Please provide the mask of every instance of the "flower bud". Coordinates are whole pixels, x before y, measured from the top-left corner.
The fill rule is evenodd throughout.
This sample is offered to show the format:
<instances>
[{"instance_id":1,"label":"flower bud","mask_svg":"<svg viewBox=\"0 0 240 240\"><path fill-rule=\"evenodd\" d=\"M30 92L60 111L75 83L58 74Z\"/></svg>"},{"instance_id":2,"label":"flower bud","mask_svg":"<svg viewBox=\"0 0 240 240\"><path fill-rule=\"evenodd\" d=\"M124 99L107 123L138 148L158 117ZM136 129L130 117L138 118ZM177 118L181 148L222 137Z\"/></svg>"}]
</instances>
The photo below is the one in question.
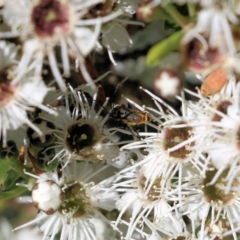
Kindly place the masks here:
<instances>
[{"instance_id":1,"label":"flower bud","mask_svg":"<svg viewBox=\"0 0 240 240\"><path fill-rule=\"evenodd\" d=\"M57 211L64 199L64 194L61 189L60 186L53 181L51 180L45 180L47 181L40 182L35 184L32 189L32 198L34 206L48 215L50 215Z\"/></svg>"},{"instance_id":2,"label":"flower bud","mask_svg":"<svg viewBox=\"0 0 240 240\"><path fill-rule=\"evenodd\" d=\"M156 74L154 82L154 91L159 95L164 98L169 99L173 98L181 91L183 84L182 78L174 71L165 69L167 70L161 70Z\"/></svg>"},{"instance_id":3,"label":"flower bud","mask_svg":"<svg viewBox=\"0 0 240 240\"><path fill-rule=\"evenodd\" d=\"M138 20L140 20L147 21L152 19L155 12L156 12L157 8L152 6L152 5L148 3L150 2L145 0L143 1L139 4L139 5L137 9L136 15Z\"/></svg>"}]
</instances>

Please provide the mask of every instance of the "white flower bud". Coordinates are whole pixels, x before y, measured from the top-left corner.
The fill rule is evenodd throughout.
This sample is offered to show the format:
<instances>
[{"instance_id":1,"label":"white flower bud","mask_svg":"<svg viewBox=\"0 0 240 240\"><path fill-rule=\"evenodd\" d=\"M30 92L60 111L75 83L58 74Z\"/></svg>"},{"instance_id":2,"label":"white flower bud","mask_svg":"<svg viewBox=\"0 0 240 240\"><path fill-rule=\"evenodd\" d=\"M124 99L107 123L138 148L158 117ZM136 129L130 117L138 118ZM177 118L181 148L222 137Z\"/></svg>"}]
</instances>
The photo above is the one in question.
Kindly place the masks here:
<instances>
[{"instance_id":1,"label":"white flower bud","mask_svg":"<svg viewBox=\"0 0 240 240\"><path fill-rule=\"evenodd\" d=\"M52 214L58 210L64 199L64 195L60 187L54 181L48 180L46 181L37 183L33 186L32 191L32 199L35 206L40 210L44 212L49 215Z\"/></svg>"},{"instance_id":2,"label":"white flower bud","mask_svg":"<svg viewBox=\"0 0 240 240\"><path fill-rule=\"evenodd\" d=\"M162 70L158 72L155 78L154 85L154 91L164 98L173 98L181 91L183 84L182 80L178 74L173 71L169 70Z\"/></svg>"}]
</instances>

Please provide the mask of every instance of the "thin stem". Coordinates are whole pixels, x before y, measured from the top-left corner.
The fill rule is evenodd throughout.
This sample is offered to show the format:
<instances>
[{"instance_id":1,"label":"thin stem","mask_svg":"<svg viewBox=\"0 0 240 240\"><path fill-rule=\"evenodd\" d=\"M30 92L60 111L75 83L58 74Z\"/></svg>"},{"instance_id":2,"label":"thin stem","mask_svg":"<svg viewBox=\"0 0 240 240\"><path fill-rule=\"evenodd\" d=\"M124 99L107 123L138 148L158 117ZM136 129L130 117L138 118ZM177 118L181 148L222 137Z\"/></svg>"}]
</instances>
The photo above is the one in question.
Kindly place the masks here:
<instances>
[{"instance_id":1,"label":"thin stem","mask_svg":"<svg viewBox=\"0 0 240 240\"><path fill-rule=\"evenodd\" d=\"M196 9L196 8L195 4L191 3L189 3L187 4L189 16L191 18L195 18L197 14Z\"/></svg>"},{"instance_id":2,"label":"thin stem","mask_svg":"<svg viewBox=\"0 0 240 240\"><path fill-rule=\"evenodd\" d=\"M183 28L184 27L188 24L188 20L182 15L179 12L173 4L167 4L165 7L165 9L169 14L175 21L178 24Z\"/></svg>"}]
</instances>

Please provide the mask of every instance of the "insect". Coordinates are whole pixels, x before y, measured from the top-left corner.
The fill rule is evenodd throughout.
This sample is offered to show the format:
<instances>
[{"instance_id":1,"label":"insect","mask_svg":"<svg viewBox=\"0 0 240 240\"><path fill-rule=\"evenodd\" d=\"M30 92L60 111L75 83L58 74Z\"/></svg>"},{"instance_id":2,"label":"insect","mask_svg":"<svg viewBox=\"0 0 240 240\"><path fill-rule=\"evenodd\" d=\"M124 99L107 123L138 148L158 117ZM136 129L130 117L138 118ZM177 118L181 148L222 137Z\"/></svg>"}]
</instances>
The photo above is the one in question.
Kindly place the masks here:
<instances>
[{"instance_id":1,"label":"insect","mask_svg":"<svg viewBox=\"0 0 240 240\"><path fill-rule=\"evenodd\" d=\"M133 127L144 124L150 121L151 119L150 114L146 111L142 111L137 109L133 109L129 102L127 106L123 104L114 106L109 115L109 118L113 119L117 124L117 127L120 128L125 129L129 129L131 132Z\"/></svg>"},{"instance_id":2,"label":"insect","mask_svg":"<svg viewBox=\"0 0 240 240\"><path fill-rule=\"evenodd\" d=\"M212 95L221 91L221 90L224 86L228 80L226 72L221 68L218 68L218 69L214 71L206 78L201 86L201 89L200 89L203 96L205 96Z\"/></svg>"}]
</instances>

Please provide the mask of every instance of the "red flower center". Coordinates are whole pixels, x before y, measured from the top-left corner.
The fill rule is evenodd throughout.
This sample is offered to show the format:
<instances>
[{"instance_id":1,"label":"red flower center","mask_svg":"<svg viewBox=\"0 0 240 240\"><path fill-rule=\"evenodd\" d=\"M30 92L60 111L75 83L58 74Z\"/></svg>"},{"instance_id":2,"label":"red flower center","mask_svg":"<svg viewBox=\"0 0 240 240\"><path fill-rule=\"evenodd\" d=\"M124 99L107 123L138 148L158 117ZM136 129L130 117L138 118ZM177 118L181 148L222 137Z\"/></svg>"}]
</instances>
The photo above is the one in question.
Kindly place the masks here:
<instances>
[{"instance_id":1,"label":"red flower center","mask_svg":"<svg viewBox=\"0 0 240 240\"><path fill-rule=\"evenodd\" d=\"M57 33L61 32L65 33L69 31L69 7L65 4L63 4L57 0L41 0L41 2L33 9L32 16L32 20L35 26L35 29L38 35L42 37L51 37Z\"/></svg>"}]
</instances>

